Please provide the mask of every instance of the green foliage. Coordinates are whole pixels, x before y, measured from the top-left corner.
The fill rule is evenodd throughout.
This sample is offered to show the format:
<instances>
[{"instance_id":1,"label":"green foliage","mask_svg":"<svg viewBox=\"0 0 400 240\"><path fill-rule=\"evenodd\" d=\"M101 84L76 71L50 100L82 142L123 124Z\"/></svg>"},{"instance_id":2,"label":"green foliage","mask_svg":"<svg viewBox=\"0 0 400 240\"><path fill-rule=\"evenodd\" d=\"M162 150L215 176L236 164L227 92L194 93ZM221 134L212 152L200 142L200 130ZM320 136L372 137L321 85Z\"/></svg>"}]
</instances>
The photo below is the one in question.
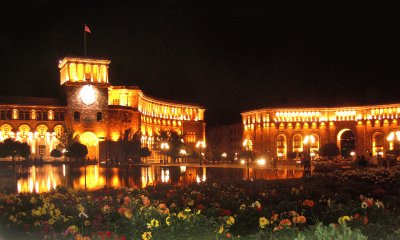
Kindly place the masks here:
<instances>
[{"instance_id":1,"label":"green foliage","mask_svg":"<svg viewBox=\"0 0 400 240\"><path fill-rule=\"evenodd\" d=\"M76 160L80 159L85 158L88 153L88 151L87 146L78 142L74 142L74 143L67 147L66 155L67 157L71 157L75 159Z\"/></svg>"},{"instance_id":2,"label":"green foliage","mask_svg":"<svg viewBox=\"0 0 400 240\"><path fill-rule=\"evenodd\" d=\"M61 157L62 155L61 151L57 149L53 149L50 153L50 157L51 156L55 158Z\"/></svg>"},{"instance_id":3,"label":"green foliage","mask_svg":"<svg viewBox=\"0 0 400 240\"><path fill-rule=\"evenodd\" d=\"M28 159L30 155L30 148L28 144L26 143L22 143L18 141L14 141L13 139L7 139L2 143L0 143L0 157L12 157L13 160L15 160L15 157L19 156Z\"/></svg>"},{"instance_id":4,"label":"green foliage","mask_svg":"<svg viewBox=\"0 0 400 240\"><path fill-rule=\"evenodd\" d=\"M167 155L171 157L173 162L175 162L178 157L180 156L180 151L181 149L185 149L186 147L182 140L183 136L174 131L160 131L160 132L156 137L155 145L154 146L158 151L162 151ZM168 143L169 147L170 148L166 150L161 149L161 144L164 143Z\"/></svg>"}]
</instances>

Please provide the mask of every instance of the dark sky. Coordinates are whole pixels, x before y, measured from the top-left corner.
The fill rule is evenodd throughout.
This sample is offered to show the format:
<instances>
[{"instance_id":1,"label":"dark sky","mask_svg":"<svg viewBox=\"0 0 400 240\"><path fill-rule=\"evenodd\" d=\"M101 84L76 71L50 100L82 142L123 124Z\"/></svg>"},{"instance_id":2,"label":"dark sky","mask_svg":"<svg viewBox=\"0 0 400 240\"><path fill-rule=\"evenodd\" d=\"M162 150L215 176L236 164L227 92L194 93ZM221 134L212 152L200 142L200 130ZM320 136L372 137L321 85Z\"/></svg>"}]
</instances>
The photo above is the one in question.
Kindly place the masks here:
<instances>
[{"instance_id":1,"label":"dark sky","mask_svg":"<svg viewBox=\"0 0 400 240\"><path fill-rule=\"evenodd\" d=\"M308 106L327 106L400 102L399 66L400 48L400 9L376 2L372 5L325 5L305 4L303 0L295 4L282 4L248 1L192 1L182 0L170 1L137 0L130 4L119 1L63 1L56 5L50 0L35 0L28 4L17 1L9 7L0 8L0 95L13 95L57 97L59 89L59 79L58 60L66 56L83 56L83 26L85 22L93 32L87 36L87 56L111 59L110 82L114 85L138 85L147 95L171 100L197 103L206 107L206 120L209 126L228 123L240 122L240 112L261 107Z\"/></svg>"}]
</instances>

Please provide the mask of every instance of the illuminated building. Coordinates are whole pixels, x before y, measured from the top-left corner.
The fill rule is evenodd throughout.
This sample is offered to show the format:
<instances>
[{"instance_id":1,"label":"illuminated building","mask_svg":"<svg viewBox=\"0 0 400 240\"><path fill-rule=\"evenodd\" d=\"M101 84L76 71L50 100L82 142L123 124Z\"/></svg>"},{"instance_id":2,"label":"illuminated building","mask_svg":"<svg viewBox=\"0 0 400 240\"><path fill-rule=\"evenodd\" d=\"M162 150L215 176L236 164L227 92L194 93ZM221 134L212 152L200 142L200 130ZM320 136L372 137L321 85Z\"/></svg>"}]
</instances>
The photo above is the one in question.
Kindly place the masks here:
<instances>
[{"instance_id":1,"label":"illuminated building","mask_svg":"<svg viewBox=\"0 0 400 240\"><path fill-rule=\"evenodd\" d=\"M88 158L93 159L105 158L106 144L100 144L105 141L118 141L123 135L124 131L130 128L133 132L140 131L142 138L142 146L147 147L151 150L155 141L155 136L161 131L168 131L172 130L183 135L185 144L190 148L198 141L205 141L204 108L197 105L165 101L147 96L136 86L112 86L109 82L108 68L111 61L102 59L79 58L67 57L59 62L60 76L60 84L64 91L65 95L59 99L19 97L0 97L0 141L9 138L23 142L27 142L31 147L32 158L49 157L51 150L56 148L59 143L60 134L69 128L75 135L79 135L79 141L88 147Z\"/></svg>"},{"instance_id":2,"label":"illuminated building","mask_svg":"<svg viewBox=\"0 0 400 240\"><path fill-rule=\"evenodd\" d=\"M261 155L266 155L280 159L286 159L290 153L297 152L303 152L304 148L304 137L310 135L314 136L315 142L311 143L310 148L311 152L316 154L320 147L328 143L336 143L344 157L350 156L353 150L357 156L369 154L384 156L387 150L399 149L400 134L398 124L400 113L400 104L345 107L319 108L268 108L243 112L242 114L243 134L243 141L247 142L255 152ZM394 138L397 134L399 138Z\"/></svg>"}]
</instances>

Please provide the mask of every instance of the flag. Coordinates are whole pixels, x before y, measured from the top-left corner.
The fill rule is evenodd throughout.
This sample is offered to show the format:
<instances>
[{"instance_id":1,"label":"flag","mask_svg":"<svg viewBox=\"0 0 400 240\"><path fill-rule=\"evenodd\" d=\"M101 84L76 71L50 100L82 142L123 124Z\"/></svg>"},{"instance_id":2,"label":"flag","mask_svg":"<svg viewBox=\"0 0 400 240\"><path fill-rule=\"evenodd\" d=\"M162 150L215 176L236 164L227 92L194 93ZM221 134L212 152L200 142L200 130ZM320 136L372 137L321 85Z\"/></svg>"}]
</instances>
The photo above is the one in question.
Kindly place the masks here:
<instances>
[{"instance_id":1,"label":"flag","mask_svg":"<svg viewBox=\"0 0 400 240\"><path fill-rule=\"evenodd\" d=\"M84 29L85 31L86 32L91 33L90 29L86 24Z\"/></svg>"}]
</instances>

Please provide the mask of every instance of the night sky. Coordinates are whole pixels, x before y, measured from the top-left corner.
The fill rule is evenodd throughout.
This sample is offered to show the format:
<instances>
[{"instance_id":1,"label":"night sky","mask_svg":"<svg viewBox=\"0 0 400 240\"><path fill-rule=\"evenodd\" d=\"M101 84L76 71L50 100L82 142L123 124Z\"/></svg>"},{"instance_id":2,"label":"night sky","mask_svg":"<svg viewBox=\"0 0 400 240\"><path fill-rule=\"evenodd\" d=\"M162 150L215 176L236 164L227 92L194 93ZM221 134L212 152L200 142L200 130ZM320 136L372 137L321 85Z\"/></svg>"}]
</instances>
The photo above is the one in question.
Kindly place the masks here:
<instances>
[{"instance_id":1,"label":"night sky","mask_svg":"<svg viewBox=\"0 0 400 240\"><path fill-rule=\"evenodd\" d=\"M93 32L87 35L87 56L110 59L110 82L114 85L137 85L149 96L183 102L198 103L207 109L205 115L208 126L240 122L240 112L263 107L326 106L399 103L400 23L400 8L376 3L372 5L310 5L301 2L294 4L272 4L243 1L189 1L185 0L167 1L133 1L130 5L116 1L105 3L98 1L63 1L56 5L50 0L35 0L28 4L16 1L9 7L2 6L0 10L0 95L57 97L60 90L58 61L66 56L83 56L83 36L84 22Z\"/></svg>"}]
</instances>

